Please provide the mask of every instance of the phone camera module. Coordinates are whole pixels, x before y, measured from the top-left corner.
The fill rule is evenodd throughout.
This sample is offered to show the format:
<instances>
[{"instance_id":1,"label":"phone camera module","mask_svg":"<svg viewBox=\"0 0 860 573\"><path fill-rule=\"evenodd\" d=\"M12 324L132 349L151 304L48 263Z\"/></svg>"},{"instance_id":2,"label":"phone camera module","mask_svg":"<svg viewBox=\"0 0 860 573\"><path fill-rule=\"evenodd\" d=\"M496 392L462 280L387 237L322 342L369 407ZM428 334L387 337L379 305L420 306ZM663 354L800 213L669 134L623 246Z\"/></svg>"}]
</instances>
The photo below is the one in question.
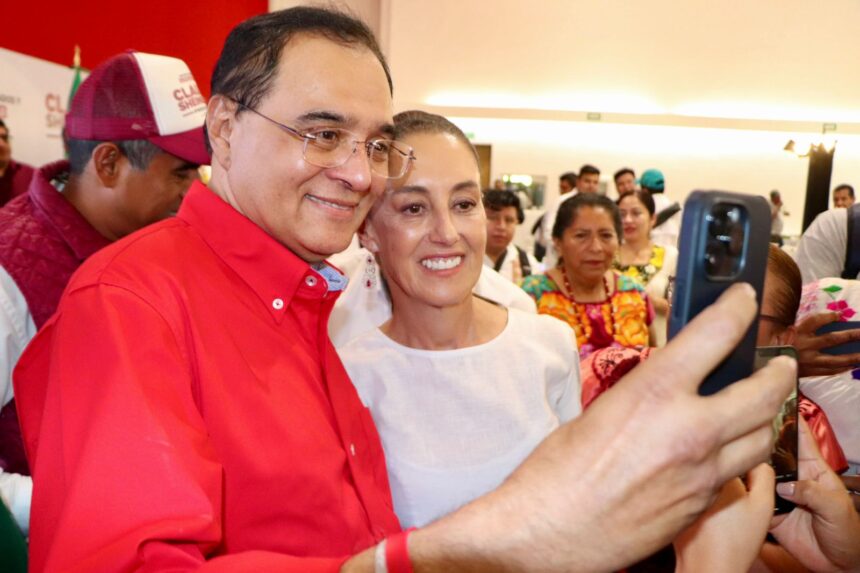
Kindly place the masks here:
<instances>
[{"instance_id":1,"label":"phone camera module","mask_svg":"<svg viewBox=\"0 0 860 573\"><path fill-rule=\"evenodd\" d=\"M711 278L724 279L729 279L737 275L742 267L746 230L747 214L743 207L737 205L723 204L715 204L706 216L707 226L707 234L704 261L707 273Z\"/></svg>"}]
</instances>

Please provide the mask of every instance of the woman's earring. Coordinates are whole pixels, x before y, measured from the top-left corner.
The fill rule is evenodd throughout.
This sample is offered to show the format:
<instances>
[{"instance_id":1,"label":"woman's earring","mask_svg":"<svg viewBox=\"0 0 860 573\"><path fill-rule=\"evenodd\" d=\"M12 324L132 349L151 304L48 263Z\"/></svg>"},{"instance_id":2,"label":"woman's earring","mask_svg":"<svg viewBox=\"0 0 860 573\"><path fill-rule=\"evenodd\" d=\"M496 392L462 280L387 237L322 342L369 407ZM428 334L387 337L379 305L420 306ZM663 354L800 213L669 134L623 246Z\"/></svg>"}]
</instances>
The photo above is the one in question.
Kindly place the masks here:
<instances>
[{"instance_id":1,"label":"woman's earring","mask_svg":"<svg viewBox=\"0 0 860 573\"><path fill-rule=\"evenodd\" d=\"M367 289L372 289L376 288L378 277L378 270L375 259L372 255L368 255L364 272L364 283Z\"/></svg>"}]
</instances>

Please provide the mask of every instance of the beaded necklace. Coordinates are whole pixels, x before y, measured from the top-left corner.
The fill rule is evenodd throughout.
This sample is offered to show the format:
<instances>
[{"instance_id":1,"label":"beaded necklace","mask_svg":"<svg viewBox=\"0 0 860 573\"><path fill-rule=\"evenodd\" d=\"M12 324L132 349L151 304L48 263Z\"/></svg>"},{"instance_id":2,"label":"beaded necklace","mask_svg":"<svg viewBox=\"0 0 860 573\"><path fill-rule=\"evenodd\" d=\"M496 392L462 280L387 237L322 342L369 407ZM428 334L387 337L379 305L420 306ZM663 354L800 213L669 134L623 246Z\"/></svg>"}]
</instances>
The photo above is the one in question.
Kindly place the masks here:
<instances>
[{"instance_id":1,"label":"beaded necklace","mask_svg":"<svg viewBox=\"0 0 860 573\"><path fill-rule=\"evenodd\" d=\"M573 291L564 264L559 266L562 275L564 287L566 292L565 296L570 300L579 322L582 326L586 340L591 340L593 329L591 321L586 312L585 303L578 303L573 295ZM610 315L609 320L604 319L604 323L608 334L612 337L614 336L614 328L610 295L609 284L604 273L603 278L603 286L604 284L606 302L610 302Z\"/></svg>"}]
</instances>

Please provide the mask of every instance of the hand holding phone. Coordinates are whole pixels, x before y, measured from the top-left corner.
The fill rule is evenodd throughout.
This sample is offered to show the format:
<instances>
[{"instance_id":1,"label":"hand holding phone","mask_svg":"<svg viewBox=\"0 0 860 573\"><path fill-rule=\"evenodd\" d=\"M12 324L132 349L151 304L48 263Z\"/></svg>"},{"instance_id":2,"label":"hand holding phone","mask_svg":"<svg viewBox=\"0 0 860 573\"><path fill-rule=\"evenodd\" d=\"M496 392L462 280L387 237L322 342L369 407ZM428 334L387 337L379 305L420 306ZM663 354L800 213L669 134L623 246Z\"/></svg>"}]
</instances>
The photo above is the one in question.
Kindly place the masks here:
<instances>
[{"instance_id":1,"label":"hand holding phone","mask_svg":"<svg viewBox=\"0 0 860 573\"><path fill-rule=\"evenodd\" d=\"M700 312L715 301L728 287L737 282L747 282L755 289L757 304L761 304L769 240L770 209L764 197L719 191L693 191L685 203L679 245L679 255L669 325L669 339L673 337ZM749 376L752 372L758 319L754 319L736 349L706 379L698 391L703 395L713 394L731 383Z\"/></svg>"}]
</instances>

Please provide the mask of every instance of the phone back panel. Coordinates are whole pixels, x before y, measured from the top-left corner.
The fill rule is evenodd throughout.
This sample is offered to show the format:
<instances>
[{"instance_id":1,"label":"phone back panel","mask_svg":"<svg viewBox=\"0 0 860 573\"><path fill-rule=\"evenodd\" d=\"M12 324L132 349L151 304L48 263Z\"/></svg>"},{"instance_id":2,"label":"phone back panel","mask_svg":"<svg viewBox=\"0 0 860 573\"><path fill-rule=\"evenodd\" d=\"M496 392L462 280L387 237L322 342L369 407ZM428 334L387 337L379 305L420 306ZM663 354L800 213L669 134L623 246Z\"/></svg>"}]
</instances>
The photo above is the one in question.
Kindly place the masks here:
<instances>
[{"instance_id":1,"label":"phone back panel","mask_svg":"<svg viewBox=\"0 0 860 573\"><path fill-rule=\"evenodd\" d=\"M757 302L760 307L767 261L770 229L770 211L768 203L763 197L722 191L693 191L685 203L679 245L679 256L669 326L669 339L673 337L702 310L713 303L728 287L737 282L746 282L755 287ZM723 275L716 275L708 270L713 268L707 261L714 238L714 229L709 217L713 212L733 206L741 207L738 211L745 213L740 226L743 231L742 246L735 262L737 268ZM739 345L705 380L698 391L703 395L711 395L729 384L751 375L755 354L755 344L758 322L757 317L750 326Z\"/></svg>"}]
</instances>

